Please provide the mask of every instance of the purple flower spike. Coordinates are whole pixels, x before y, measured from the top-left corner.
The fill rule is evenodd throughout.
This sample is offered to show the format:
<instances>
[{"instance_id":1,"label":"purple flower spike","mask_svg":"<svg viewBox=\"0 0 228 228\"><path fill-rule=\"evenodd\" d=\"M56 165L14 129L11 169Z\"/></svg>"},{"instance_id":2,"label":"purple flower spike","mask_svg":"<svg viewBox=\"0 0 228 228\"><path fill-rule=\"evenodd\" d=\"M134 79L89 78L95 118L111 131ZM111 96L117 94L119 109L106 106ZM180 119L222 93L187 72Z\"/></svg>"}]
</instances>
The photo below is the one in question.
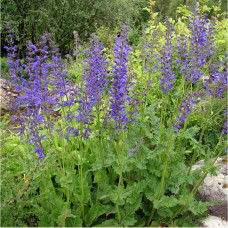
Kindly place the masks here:
<instances>
[{"instance_id":1,"label":"purple flower spike","mask_svg":"<svg viewBox=\"0 0 228 228\"><path fill-rule=\"evenodd\" d=\"M173 126L173 127L175 131L179 131L181 128L181 127L186 120L192 110L191 108L194 107L194 103L198 102L197 101L197 100L193 98L196 98L203 95L202 94L198 95L198 94L194 92L191 94L189 93L186 98L187 99L184 99L180 108L179 109L178 117L175 122L173 120L171 126Z\"/></svg>"},{"instance_id":2,"label":"purple flower spike","mask_svg":"<svg viewBox=\"0 0 228 228\"><path fill-rule=\"evenodd\" d=\"M189 29L191 33L189 37L182 34L180 38L177 39L178 43L178 55L177 64L179 67L179 73L183 73L185 76L187 81L191 81L193 84L197 84L199 80L204 74L204 69L207 65L207 61L212 58L214 51L214 34L215 36L214 22L209 22L206 18L195 15L193 17L189 17L190 22ZM188 48L187 43L190 43Z\"/></svg>"},{"instance_id":3,"label":"purple flower spike","mask_svg":"<svg viewBox=\"0 0 228 228\"><path fill-rule=\"evenodd\" d=\"M128 39L129 27L124 24L121 32L120 37L116 36L116 44L114 48L115 57L113 69L112 74L113 72L113 77L111 83L112 87L109 89L109 94L111 98L110 101L111 102L110 107L110 113L109 118L114 120L117 132L123 129L126 129L125 125L129 122L129 116L125 113L126 105L130 105L133 104L133 98L129 94L132 89L131 77L127 73L127 65L130 48L127 43Z\"/></svg>"},{"instance_id":4,"label":"purple flower spike","mask_svg":"<svg viewBox=\"0 0 228 228\"><path fill-rule=\"evenodd\" d=\"M101 42L96 35L93 35L93 37L92 46L90 47L89 58L85 60L86 64L86 67L85 72L83 75L83 79L85 83L85 89L89 99L92 104L93 105L97 104L101 104L101 101L102 95L105 91L107 84L108 72L106 69L106 67L108 63L105 56L103 55L103 51L104 47L102 46Z\"/></svg>"},{"instance_id":5,"label":"purple flower spike","mask_svg":"<svg viewBox=\"0 0 228 228\"><path fill-rule=\"evenodd\" d=\"M173 62L174 62L172 56L173 56L174 48L175 48L173 44L173 28L171 27L172 25L167 21L166 25L167 27L166 35L165 36L165 40L166 42L159 54L155 55L155 58L160 62L154 68L154 70L159 70L162 76L160 77L159 77L161 88L163 94L167 94L168 92L173 90L173 84L176 80L176 76L177 77L174 73L175 67L174 69Z\"/></svg>"},{"instance_id":6,"label":"purple flower spike","mask_svg":"<svg viewBox=\"0 0 228 228\"><path fill-rule=\"evenodd\" d=\"M212 65L211 65L209 69L210 75L209 79L206 82L204 88L208 93L209 96L212 96L216 98L223 98L227 90L228 78L227 79L228 71L228 62L226 61L221 61L217 63L215 63Z\"/></svg>"}]
</instances>

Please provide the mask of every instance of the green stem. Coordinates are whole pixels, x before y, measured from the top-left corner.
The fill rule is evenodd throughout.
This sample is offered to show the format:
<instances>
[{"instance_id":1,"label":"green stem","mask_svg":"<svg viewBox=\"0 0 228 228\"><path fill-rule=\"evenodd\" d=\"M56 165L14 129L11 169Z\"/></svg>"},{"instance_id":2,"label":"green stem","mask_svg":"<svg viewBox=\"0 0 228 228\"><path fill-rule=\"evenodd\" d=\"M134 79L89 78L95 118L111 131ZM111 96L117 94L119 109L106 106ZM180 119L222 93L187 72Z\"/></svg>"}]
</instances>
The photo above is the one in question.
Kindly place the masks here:
<instances>
[{"instance_id":1,"label":"green stem","mask_svg":"<svg viewBox=\"0 0 228 228\"><path fill-rule=\"evenodd\" d=\"M156 195L155 199L159 200L163 187L165 176L167 168L169 158L169 154L172 146L172 142L174 130L173 132L173 129L169 139L167 148L166 157L166 158L164 166L161 180L158 194ZM153 208L147 224L148 225L149 225L152 218L154 214L155 210L155 208Z\"/></svg>"},{"instance_id":2,"label":"green stem","mask_svg":"<svg viewBox=\"0 0 228 228\"><path fill-rule=\"evenodd\" d=\"M65 160L64 156L63 147L65 150L64 141L63 143L64 139L63 137L61 141L61 145L62 151L61 152L62 162L62 166L64 174L65 176Z\"/></svg>"},{"instance_id":3,"label":"green stem","mask_svg":"<svg viewBox=\"0 0 228 228\"><path fill-rule=\"evenodd\" d=\"M67 201L64 207L64 210L67 209L69 202L69 189L67 189L67 195L66 193ZM65 227L65 220L64 218L62 225L62 227Z\"/></svg>"},{"instance_id":4,"label":"green stem","mask_svg":"<svg viewBox=\"0 0 228 228\"><path fill-rule=\"evenodd\" d=\"M214 117L218 115L224 108L223 106L218 112L213 115Z\"/></svg>"},{"instance_id":5,"label":"green stem","mask_svg":"<svg viewBox=\"0 0 228 228\"><path fill-rule=\"evenodd\" d=\"M189 170L187 176L190 174L192 167L192 166L194 163L197 156L197 151L199 150L194 150L194 152L190 165ZM204 122L203 128L201 132L200 138L198 142L198 145L200 145L203 137L204 132L206 128L206 122Z\"/></svg>"},{"instance_id":6,"label":"green stem","mask_svg":"<svg viewBox=\"0 0 228 228\"><path fill-rule=\"evenodd\" d=\"M80 183L82 194L82 213L84 219L84 192L83 177L83 152L82 141L82 137L80 140L80 160L79 171Z\"/></svg>"},{"instance_id":7,"label":"green stem","mask_svg":"<svg viewBox=\"0 0 228 228\"><path fill-rule=\"evenodd\" d=\"M99 192L100 181L98 181L97 186L97 193L96 200L96 204L98 204Z\"/></svg>"},{"instance_id":8,"label":"green stem","mask_svg":"<svg viewBox=\"0 0 228 228\"><path fill-rule=\"evenodd\" d=\"M119 166L121 166L121 163L119 153L119 139L116 144L116 149L117 155Z\"/></svg>"},{"instance_id":9,"label":"green stem","mask_svg":"<svg viewBox=\"0 0 228 228\"><path fill-rule=\"evenodd\" d=\"M182 141L182 137L184 134L188 124L188 119L187 119L184 125L184 128L179 141L177 149L175 155L175 160L176 160L178 153L181 147Z\"/></svg>"},{"instance_id":10,"label":"green stem","mask_svg":"<svg viewBox=\"0 0 228 228\"><path fill-rule=\"evenodd\" d=\"M146 100L145 102L142 106L142 115L141 122L144 122L145 111L146 107ZM144 134L142 126L140 126L140 138L143 138ZM140 163L141 161L141 151L140 149L138 154L139 160ZM141 176L141 171L139 171L139 176Z\"/></svg>"},{"instance_id":11,"label":"green stem","mask_svg":"<svg viewBox=\"0 0 228 228\"><path fill-rule=\"evenodd\" d=\"M185 91L184 87L185 85L185 81L186 79L184 74L182 74L181 87L180 91L183 90L183 95L184 94L186 93L184 91Z\"/></svg>"},{"instance_id":12,"label":"green stem","mask_svg":"<svg viewBox=\"0 0 228 228\"><path fill-rule=\"evenodd\" d=\"M119 165L120 173L118 187L117 195L116 206L117 213L119 221L120 223L121 221L121 216L119 210L118 201L120 193L120 185L123 184L122 175L122 166L119 154L119 138L116 144L116 148L117 154Z\"/></svg>"},{"instance_id":13,"label":"green stem","mask_svg":"<svg viewBox=\"0 0 228 228\"><path fill-rule=\"evenodd\" d=\"M98 162L99 160L99 156L98 145L96 143L96 158Z\"/></svg>"},{"instance_id":14,"label":"green stem","mask_svg":"<svg viewBox=\"0 0 228 228\"><path fill-rule=\"evenodd\" d=\"M215 149L212 154L212 158L213 156L217 150L217 149L221 142L222 138L223 135L221 133L221 136L220 136L218 144L217 144Z\"/></svg>"},{"instance_id":15,"label":"green stem","mask_svg":"<svg viewBox=\"0 0 228 228\"><path fill-rule=\"evenodd\" d=\"M98 120L98 128L99 142L99 147L102 160L102 165L104 165L104 158L102 144L101 139L102 141L100 134L100 129L101 131L100 126L100 113L99 106L97 106L97 110Z\"/></svg>"},{"instance_id":16,"label":"green stem","mask_svg":"<svg viewBox=\"0 0 228 228\"><path fill-rule=\"evenodd\" d=\"M161 117L160 132L160 139L159 144L161 144L162 140L162 136L163 130L165 127L165 118L166 108L166 104L164 103L163 102L164 106L162 106ZM169 98L167 94L167 100Z\"/></svg>"},{"instance_id":17,"label":"green stem","mask_svg":"<svg viewBox=\"0 0 228 228\"><path fill-rule=\"evenodd\" d=\"M116 208L119 221L120 223L121 221L121 216L119 210L118 201L120 193L120 186L122 182L122 168L120 165L120 174L118 186L117 198L116 203Z\"/></svg>"}]
</instances>

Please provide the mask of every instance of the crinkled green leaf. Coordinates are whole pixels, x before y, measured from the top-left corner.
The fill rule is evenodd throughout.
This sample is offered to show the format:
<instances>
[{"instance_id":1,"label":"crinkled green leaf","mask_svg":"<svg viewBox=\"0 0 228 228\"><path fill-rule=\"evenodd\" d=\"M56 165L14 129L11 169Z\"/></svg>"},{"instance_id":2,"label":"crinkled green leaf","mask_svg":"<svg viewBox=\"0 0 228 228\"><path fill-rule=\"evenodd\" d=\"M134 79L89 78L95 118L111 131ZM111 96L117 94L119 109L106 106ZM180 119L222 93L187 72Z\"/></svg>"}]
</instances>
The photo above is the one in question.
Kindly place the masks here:
<instances>
[{"instance_id":1,"label":"crinkled green leaf","mask_svg":"<svg viewBox=\"0 0 228 228\"><path fill-rule=\"evenodd\" d=\"M96 204L92 206L87 213L85 217L86 225L87 227L91 225L98 216L99 205L97 204Z\"/></svg>"},{"instance_id":2,"label":"crinkled green leaf","mask_svg":"<svg viewBox=\"0 0 228 228\"><path fill-rule=\"evenodd\" d=\"M75 218L76 216L72 214L70 209L64 209L58 217L58 221L57 222L59 226L65 226L65 222L66 218Z\"/></svg>"},{"instance_id":3,"label":"crinkled green leaf","mask_svg":"<svg viewBox=\"0 0 228 228\"><path fill-rule=\"evenodd\" d=\"M107 220L103 222L100 224L93 226L96 227L113 227L118 225L118 222L114 219L111 219Z\"/></svg>"},{"instance_id":4,"label":"crinkled green leaf","mask_svg":"<svg viewBox=\"0 0 228 228\"><path fill-rule=\"evenodd\" d=\"M123 225L127 227L131 226L135 226L134 225L137 221L134 216L135 215L130 214L132 215L130 215L123 219Z\"/></svg>"},{"instance_id":5,"label":"crinkled green leaf","mask_svg":"<svg viewBox=\"0 0 228 228\"><path fill-rule=\"evenodd\" d=\"M194 138L194 136L199 132L200 128L195 126L193 127L192 127L186 130L183 135L183 138L188 139L196 140Z\"/></svg>"}]
</instances>

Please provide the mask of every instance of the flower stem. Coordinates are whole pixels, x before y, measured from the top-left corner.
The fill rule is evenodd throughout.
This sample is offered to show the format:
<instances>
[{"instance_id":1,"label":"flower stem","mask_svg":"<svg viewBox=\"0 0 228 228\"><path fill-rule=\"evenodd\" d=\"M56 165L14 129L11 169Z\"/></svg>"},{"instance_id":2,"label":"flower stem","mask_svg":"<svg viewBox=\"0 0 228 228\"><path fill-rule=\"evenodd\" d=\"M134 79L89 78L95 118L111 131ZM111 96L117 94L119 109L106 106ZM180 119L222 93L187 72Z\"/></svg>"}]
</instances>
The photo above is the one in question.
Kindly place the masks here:
<instances>
[{"instance_id":1,"label":"flower stem","mask_svg":"<svg viewBox=\"0 0 228 228\"><path fill-rule=\"evenodd\" d=\"M158 200L160 197L163 187L165 176L167 168L169 156L170 151L172 146L172 142L173 136L174 131L172 129L172 134L171 132L170 137L168 143L167 149L165 162L164 166L161 180L159 189L158 193L155 198L156 199ZM153 207L150 217L149 217L147 225L149 225L154 214L155 210L155 208Z\"/></svg>"},{"instance_id":2,"label":"flower stem","mask_svg":"<svg viewBox=\"0 0 228 228\"><path fill-rule=\"evenodd\" d=\"M191 171L192 167L192 166L194 163L197 156L197 151L199 150L194 150L194 152L190 165L189 170L187 175L189 175ZM206 122L204 122L203 128L201 132L200 138L198 142L198 145L200 145L202 140L203 135L206 128Z\"/></svg>"}]
</instances>

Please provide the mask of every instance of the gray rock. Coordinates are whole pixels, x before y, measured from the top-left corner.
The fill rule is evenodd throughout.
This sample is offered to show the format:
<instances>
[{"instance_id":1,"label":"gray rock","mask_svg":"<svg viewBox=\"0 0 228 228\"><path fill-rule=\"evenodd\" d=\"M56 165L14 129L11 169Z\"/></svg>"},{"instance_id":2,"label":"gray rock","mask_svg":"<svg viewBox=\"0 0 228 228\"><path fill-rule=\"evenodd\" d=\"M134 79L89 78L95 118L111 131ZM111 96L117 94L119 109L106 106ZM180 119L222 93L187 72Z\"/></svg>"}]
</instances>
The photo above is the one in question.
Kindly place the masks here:
<instances>
[{"instance_id":1,"label":"gray rock","mask_svg":"<svg viewBox=\"0 0 228 228\"><path fill-rule=\"evenodd\" d=\"M217 176L212 176L208 174L201 186L199 188L197 194L200 200L210 202L215 201L219 201L214 206L210 207L209 206L210 215L217 216L219 217L227 220L228 216L227 215L227 207L228 185L227 164L227 156L223 157L219 157L215 165L221 167L219 171ZM198 161L192 168L192 170L199 169L204 166L204 162L202 161Z\"/></svg>"},{"instance_id":2,"label":"gray rock","mask_svg":"<svg viewBox=\"0 0 228 228\"><path fill-rule=\"evenodd\" d=\"M14 114L13 110L13 106L15 106L17 102L17 101L16 97L19 95L10 87L10 84L4 79L0 79L0 98L1 104L0 102L1 110L1 115L5 115L7 113Z\"/></svg>"},{"instance_id":3,"label":"gray rock","mask_svg":"<svg viewBox=\"0 0 228 228\"><path fill-rule=\"evenodd\" d=\"M210 216L205 219L205 220L200 223L200 226L203 227L209 227L207 228L215 227L219 227L223 228L224 226L224 228L228 227L228 222L221 219L221 218L214 216L210 215Z\"/></svg>"}]
</instances>

